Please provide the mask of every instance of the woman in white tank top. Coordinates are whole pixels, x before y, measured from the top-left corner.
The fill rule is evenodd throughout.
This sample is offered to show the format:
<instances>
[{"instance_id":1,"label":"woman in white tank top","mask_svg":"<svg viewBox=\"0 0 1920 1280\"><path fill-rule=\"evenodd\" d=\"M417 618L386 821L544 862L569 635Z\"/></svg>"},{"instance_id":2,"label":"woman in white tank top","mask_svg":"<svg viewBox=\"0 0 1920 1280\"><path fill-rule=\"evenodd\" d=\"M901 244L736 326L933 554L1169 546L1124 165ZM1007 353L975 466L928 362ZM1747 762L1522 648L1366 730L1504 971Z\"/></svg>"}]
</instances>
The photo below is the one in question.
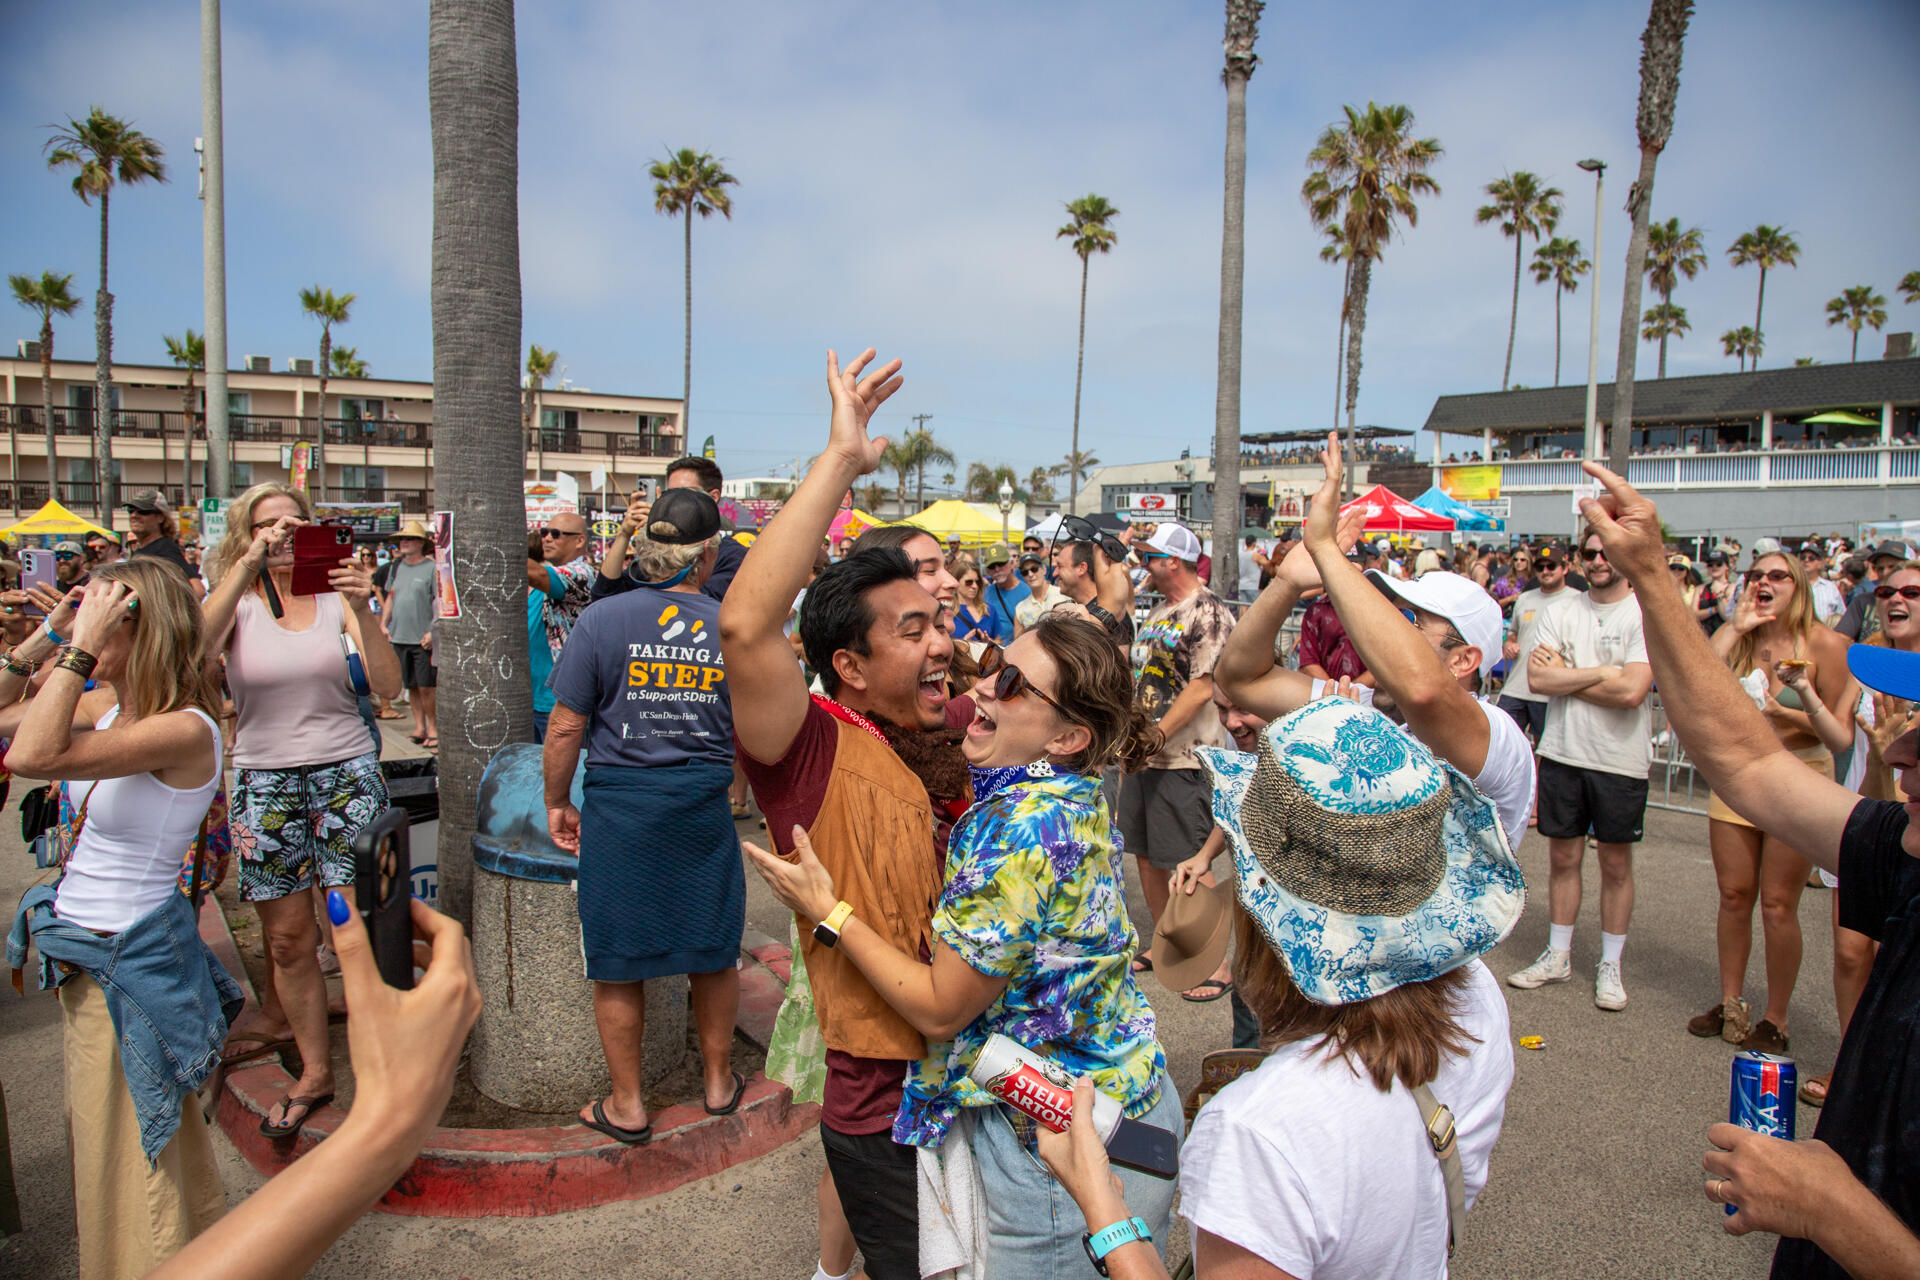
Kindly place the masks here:
<instances>
[{"instance_id":1,"label":"woman in white tank top","mask_svg":"<svg viewBox=\"0 0 1920 1280\"><path fill-rule=\"evenodd\" d=\"M97 568L72 625L72 641L25 712L6 758L8 768L33 777L63 779L71 802L86 813L53 907L60 923L103 934L120 934L174 901L181 862L216 792L223 767L216 686L206 671L199 610L183 576L167 562L143 557ZM225 1206L206 1126L183 1122L151 1167L141 1147L141 1128L104 989L84 968L59 985L64 1024L66 1089L82 1274L143 1274L211 1223ZM79 707L88 679L112 690L119 704L97 720Z\"/></svg>"}]
</instances>

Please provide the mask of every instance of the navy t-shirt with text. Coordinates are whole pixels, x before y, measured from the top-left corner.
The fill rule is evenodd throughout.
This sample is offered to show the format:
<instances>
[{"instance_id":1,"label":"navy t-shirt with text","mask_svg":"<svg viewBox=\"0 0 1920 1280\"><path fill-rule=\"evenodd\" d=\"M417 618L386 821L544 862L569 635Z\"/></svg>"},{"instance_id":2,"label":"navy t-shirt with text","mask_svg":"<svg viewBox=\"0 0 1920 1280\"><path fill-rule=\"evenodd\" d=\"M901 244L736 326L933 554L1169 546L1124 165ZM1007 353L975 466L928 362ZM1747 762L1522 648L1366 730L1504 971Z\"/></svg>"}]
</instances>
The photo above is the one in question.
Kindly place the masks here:
<instances>
[{"instance_id":1,"label":"navy t-shirt with text","mask_svg":"<svg viewBox=\"0 0 1920 1280\"><path fill-rule=\"evenodd\" d=\"M732 716L719 640L719 601L700 593L638 588L595 603L580 614L548 682L559 703L588 718L587 766L651 767L700 760L730 766L733 759Z\"/></svg>"}]
</instances>

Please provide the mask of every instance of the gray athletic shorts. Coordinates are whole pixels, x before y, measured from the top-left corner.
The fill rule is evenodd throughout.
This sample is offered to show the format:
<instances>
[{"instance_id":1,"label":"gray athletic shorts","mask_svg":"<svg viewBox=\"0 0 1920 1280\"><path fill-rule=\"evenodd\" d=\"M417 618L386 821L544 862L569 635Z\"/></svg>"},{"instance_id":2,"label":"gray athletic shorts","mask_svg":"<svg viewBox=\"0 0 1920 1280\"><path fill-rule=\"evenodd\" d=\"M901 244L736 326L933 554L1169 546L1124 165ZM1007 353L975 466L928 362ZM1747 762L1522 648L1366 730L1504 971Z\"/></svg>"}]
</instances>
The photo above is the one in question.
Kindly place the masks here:
<instances>
[{"instance_id":1,"label":"gray athletic shorts","mask_svg":"<svg viewBox=\"0 0 1920 1280\"><path fill-rule=\"evenodd\" d=\"M1210 780L1204 769L1148 769L1122 778L1117 820L1126 852L1143 857L1155 868L1168 871L1198 851L1213 829Z\"/></svg>"}]
</instances>

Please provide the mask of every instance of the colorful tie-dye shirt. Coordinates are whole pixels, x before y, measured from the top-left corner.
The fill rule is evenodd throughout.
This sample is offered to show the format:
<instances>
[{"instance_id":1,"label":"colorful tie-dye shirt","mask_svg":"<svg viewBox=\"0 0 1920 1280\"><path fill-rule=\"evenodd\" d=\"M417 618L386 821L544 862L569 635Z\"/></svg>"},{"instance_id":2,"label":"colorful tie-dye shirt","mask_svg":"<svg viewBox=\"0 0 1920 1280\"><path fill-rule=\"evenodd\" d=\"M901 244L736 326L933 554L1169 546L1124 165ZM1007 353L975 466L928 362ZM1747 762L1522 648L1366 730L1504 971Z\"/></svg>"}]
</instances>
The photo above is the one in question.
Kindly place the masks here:
<instances>
[{"instance_id":1,"label":"colorful tie-dye shirt","mask_svg":"<svg viewBox=\"0 0 1920 1280\"><path fill-rule=\"evenodd\" d=\"M1139 940L1126 911L1121 853L1098 778L1065 773L1037 778L1013 769L1011 780L975 772L976 802L954 828L947 864L948 879L932 923L936 936L981 973L1010 979L1000 998L948 1043L930 1045L928 1056L909 1066L893 1134L896 1143L939 1146L961 1107L989 1105L997 1100L970 1082L966 1074L989 1036L999 1031L1077 1075L1089 1075L1097 1087L1121 1101L1127 1116L1141 1116L1156 1103L1166 1060L1156 1038L1154 1013L1129 968Z\"/></svg>"}]
</instances>

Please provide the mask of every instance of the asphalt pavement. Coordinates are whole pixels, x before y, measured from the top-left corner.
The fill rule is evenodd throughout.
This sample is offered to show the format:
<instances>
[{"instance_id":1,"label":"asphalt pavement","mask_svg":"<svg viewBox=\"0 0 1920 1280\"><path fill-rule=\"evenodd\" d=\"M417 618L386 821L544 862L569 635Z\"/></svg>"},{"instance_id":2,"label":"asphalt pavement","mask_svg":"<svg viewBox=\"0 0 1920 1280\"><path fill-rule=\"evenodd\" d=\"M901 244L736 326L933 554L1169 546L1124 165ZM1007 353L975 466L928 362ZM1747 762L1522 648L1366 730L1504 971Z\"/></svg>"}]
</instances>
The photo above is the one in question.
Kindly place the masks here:
<instances>
[{"instance_id":1,"label":"asphalt pavement","mask_svg":"<svg viewBox=\"0 0 1920 1280\"><path fill-rule=\"evenodd\" d=\"M1688 1036L1684 1021L1717 1000L1712 940L1715 893L1703 817L1654 811L1637 858L1637 907L1622 966L1631 1003L1619 1014L1592 1007L1592 974L1598 959L1597 872L1589 860L1586 895L1573 953L1575 981L1533 992L1508 991L1514 1034L1544 1036L1544 1050L1517 1052L1517 1075L1487 1188L1471 1215L1452 1272L1463 1280L1497 1277L1715 1278L1765 1275L1773 1239L1727 1237L1721 1211L1701 1195L1704 1129L1726 1115L1730 1046ZM311 1274L349 1280L382 1273L420 1278L637 1276L652 1280L805 1280L816 1263L814 1188L823 1166L818 1140L810 1134L763 1158L649 1200L536 1219L447 1220L369 1214L348 1231ZM0 1069L29 1232L0 1244L0 1276L60 1280L76 1275L61 1095L60 1019L53 999L30 989L25 999L0 994ZM1807 946L1790 1029L1803 1072L1825 1070L1838 1043L1831 990L1830 891L1808 889L1800 905ZM1229 1043L1228 1002L1191 1005L1148 981L1175 1080L1190 1086L1201 1053ZM1528 964L1545 944L1546 842L1529 834L1520 852L1531 892L1525 918L1487 961L1500 976ZM749 871L749 925L784 938L786 916ZM262 1181L216 1133L231 1203ZM0 869L0 900L12 903L35 877L18 846ZM1135 884L1129 896L1136 923L1148 919ZM1817 1112L1801 1107L1801 1135L1810 1134ZM1174 1257L1186 1249L1185 1232L1175 1229ZM1748 996L1759 1004L1758 977L1750 977Z\"/></svg>"}]
</instances>

